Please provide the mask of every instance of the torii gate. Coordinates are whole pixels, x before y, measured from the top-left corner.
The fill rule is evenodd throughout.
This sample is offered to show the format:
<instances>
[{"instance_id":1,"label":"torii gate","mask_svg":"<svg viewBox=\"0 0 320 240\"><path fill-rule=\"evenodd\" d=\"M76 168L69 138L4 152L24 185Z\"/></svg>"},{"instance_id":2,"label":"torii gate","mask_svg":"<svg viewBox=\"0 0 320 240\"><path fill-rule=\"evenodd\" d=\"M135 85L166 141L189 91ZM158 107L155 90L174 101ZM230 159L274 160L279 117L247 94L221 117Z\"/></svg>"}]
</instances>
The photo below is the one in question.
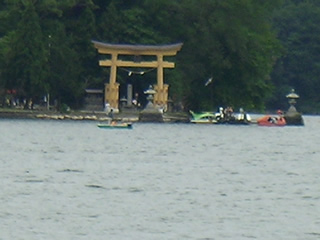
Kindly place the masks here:
<instances>
[{"instance_id":1,"label":"torii gate","mask_svg":"<svg viewBox=\"0 0 320 240\"><path fill-rule=\"evenodd\" d=\"M104 43L96 41L91 41L100 54L106 54L111 55L111 59L100 60L98 65L106 67L111 67L109 83L105 84L105 102L109 102L111 108L118 109L119 93L119 83L116 83L117 67L132 67L153 68L157 68L157 84L153 86L156 93L154 96L154 104L167 105L168 97L168 90L169 84L164 84L163 77L163 68L174 68L176 63L172 62L164 61L164 56L175 56L182 47L183 43L172 44L168 45L138 45L118 44L114 44ZM158 61L142 61L138 62L134 61L126 61L118 59L118 55L149 56L156 56Z\"/></svg>"}]
</instances>

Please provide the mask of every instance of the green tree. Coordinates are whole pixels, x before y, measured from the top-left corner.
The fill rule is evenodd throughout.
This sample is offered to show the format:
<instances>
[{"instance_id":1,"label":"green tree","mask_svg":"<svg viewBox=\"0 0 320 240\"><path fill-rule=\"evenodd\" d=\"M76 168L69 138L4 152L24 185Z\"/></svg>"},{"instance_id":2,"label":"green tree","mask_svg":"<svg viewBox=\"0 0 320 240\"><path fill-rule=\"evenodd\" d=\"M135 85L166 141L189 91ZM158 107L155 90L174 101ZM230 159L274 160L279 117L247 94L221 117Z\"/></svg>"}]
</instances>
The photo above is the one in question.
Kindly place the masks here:
<instances>
[{"instance_id":1,"label":"green tree","mask_svg":"<svg viewBox=\"0 0 320 240\"><path fill-rule=\"evenodd\" d=\"M72 78L65 79L65 88L70 90L69 95L73 97L67 101L72 102L74 107L79 107L81 104L81 99L84 93L84 89L89 86L91 87L96 85L96 79L102 80L98 78L96 73L99 72L95 49L93 47L91 41L96 35L96 28L94 11L96 7L92 0L77 0L64 9L63 22L65 29L65 33L66 41L64 45L68 45L69 50L68 51L67 62L71 62L72 67L70 66L73 74ZM64 90L63 92L62 90L63 96L67 97Z\"/></svg>"},{"instance_id":2,"label":"green tree","mask_svg":"<svg viewBox=\"0 0 320 240\"><path fill-rule=\"evenodd\" d=\"M237 107L241 106L252 109L263 108L265 100L271 93L270 73L275 60L278 56L279 45L273 32L270 23L271 13L280 1L257 1L243 0L219 1L205 0L197 1L187 0L182 4L178 1L146 1L151 16L156 16L152 23L155 30L160 31L160 35L165 35L170 40L175 42L180 41L184 42L183 50L177 55L177 69L180 73L181 78L176 80L182 82L187 106L197 109L229 104ZM213 83L206 87L204 83L209 77L213 77Z\"/></svg>"},{"instance_id":3,"label":"green tree","mask_svg":"<svg viewBox=\"0 0 320 240\"><path fill-rule=\"evenodd\" d=\"M157 44L157 32L151 27L150 21L151 17L149 13L143 4L143 1L130 1L130 2L123 0L112 0L107 6L104 12L98 16L97 20L98 24L99 33L98 37L104 41L114 43L149 44Z\"/></svg>"},{"instance_id":4,"label":"green tree","mask_svg":"<svg viewBox=\"0 0 320 240\"><path fill-rule=\"evenodd\" d=\"M90 39L92 32L87 30L95 24L89 26L89 19L94 20L94 16L88 10L87 6L92 7L91 1L64 1L60 2L55 0L34 1L30 0L28 1L17 0L8 2L5 9L1 12L0 17L4 15L5 23L8 23L18 16L17 24L8 25L9 27L5 28L4 35L0 42L0 67L1 81L3 86L7 88L18 88L29 97L38 98L42 97L45 93L50 93L52 100L56 99L71 106L77 107L80 105L85 86L88 81L86 80L96 63L96 59L92 60L95 55Z\"/></svg>"},{"instance_id":5,"label":"green tree","mask_svg":"<svg viewBox=\"0 0 320 240\"><path fill-rule=\"evenodd\" d=\"M284 56L278 60L273 72L272 77L275 86L275 92L273 98L272 97L267 105L271 108L277 107L286 108L287 104L284 97L293 87L300 96L299 105L303 111L312 112L316 111L320 106L320 99L319 95L320 87L320 57L318 53L320 48L320 27L318 23L320 20L320 1L287 1L282 8L277 11L274 18L274 26L278 33L278 36L284 48Z\"/></svg>"},{"instance_id":6,"label":"green tree","mask_svg":"<svg viewBox=\"0 0 320 240\"><path fill-rule=\"evenodd\" d=\"M220 105L230 105L252 109L262 109L266 98L272 93L272 83L269 79L271 70L280 52L278 43L270 25L272 13L282 0L232 0L228 1L212 0L186 0L182 2L178 0L128 0L68 0L64 1L50 0L7 0L0 4L0 20L4 20L0 28L0 81L4 87L21 87L27 94L38 95L48 92L55 98L70 105L79 106L84 87L102 87L107 74L105 70L98 66L99 55L93 47L91 39L114 43L151 44L164 44L180 42L184 43L182 50L170 60L176 61L176 69L165 71L165 81L170 84L170 95L177 101L183 100L187 107L195 110L213 108ZM205 82L209 77L213 77L213 82L205 87ZM125 76L119 73L119 80L125 82ZM155 78L155 73L150 72L149 78Z\"/></svg>"},{"instance_id":7,"label":"green tree","mask_svg":"<svg viewBox=\"0 0 320 240\"><path fill-rule=\"evenodd\" d=\"M20 6L19 12L21 17L18 22L16 29L7 34L3 42L5 44L3 53L3 57L6 59L4 66L6 70L4 70L5 86L7 88L23 89L28 97L35 97L45 92L48 86L45 80L47 77L45 64L46 62L46 51L43 42L43 38L40 24L40 20L32 1L25 1Z\"/></svg>"}]
</instances>

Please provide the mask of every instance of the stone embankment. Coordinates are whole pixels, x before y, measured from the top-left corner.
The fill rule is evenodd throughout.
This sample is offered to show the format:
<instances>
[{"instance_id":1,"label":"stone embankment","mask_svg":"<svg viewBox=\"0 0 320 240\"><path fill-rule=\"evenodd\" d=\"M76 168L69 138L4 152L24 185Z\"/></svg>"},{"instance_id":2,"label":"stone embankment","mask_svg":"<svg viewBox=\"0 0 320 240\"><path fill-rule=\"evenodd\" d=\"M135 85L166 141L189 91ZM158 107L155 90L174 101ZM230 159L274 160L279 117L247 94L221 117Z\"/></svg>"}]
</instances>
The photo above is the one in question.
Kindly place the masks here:
<instances>
[{"instance_id":1,"label":"stone embankment","mask_svg":"<svg viewBox=\"0 0 320 240\"><path fill-rule=\"evenodd\" d=\"M0 118L5 119L33 119L56 120L72 120L79 121L83 120L92 121L109 121L110 119L105 112L101 111L94 112L82 111L76 111L68 113L62 113L51 111L43 111L21 110L8 110L2 109L0 112ZM139 111L132 113L133 112L127 113L123 112L114 114L113 120L120 121L139 122ZM172 113L168 114L164 114L163 117L164 122L188 122L189 120L188 115L184 113Z\"/></svg>"}]
</instances>

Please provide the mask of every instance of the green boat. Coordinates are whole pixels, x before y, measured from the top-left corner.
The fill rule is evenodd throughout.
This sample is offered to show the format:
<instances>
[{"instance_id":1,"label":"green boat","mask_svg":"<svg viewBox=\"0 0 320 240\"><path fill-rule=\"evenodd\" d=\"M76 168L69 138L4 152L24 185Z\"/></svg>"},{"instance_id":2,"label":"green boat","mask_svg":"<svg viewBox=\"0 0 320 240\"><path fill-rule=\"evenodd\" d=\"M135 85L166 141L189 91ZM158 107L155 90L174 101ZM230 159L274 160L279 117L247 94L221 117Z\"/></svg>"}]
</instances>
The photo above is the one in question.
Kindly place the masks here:
<instances>
[{"instance_id":1,"label":"green boat","mask_svg":"<svg viewBox=\"0 0 320 240\"><path fill-rule=\"evenodd\" d=\"M190 120L191 123L202 124L213 124L217 123L217 121L216 117L214 113L208 112L195 113L192 111L190 111L191 116L192 116Z\"/></svg>"}]
</instances>

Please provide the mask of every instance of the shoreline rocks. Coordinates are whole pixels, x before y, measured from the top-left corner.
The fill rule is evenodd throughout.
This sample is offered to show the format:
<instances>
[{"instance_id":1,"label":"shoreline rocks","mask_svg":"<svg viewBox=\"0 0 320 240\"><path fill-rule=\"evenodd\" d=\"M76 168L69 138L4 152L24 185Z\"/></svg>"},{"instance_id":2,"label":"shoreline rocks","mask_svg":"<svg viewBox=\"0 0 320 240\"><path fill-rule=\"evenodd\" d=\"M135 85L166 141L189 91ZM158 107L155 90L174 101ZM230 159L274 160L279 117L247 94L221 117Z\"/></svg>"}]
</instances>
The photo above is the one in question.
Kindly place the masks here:
<instances>
[{"instance_id":1,"label":"shoreline rocks","mask_svg":"<svg viewBox=\"0 0 320 240\"><path fill-rule=\"evenodd\" d=\"M43 111L19 110L15 111L9 110L8 111L2 110L0 113L0 119L32 119L55 120L62 120L85 121L98 121L102 122L111 120L111 118L107 116L105 112L84 112L86 111L73 112L65 114L56 112ZM119 121L130 122L149 122L147 119L140 119L139 112L135 113L119 113L114 115L113 120ZM163 122L175 122L173 123L182 122L188 122L188 116L183 114L179 113L177 114L163 114ZM151 122L155 121L150 121Z\"/></svg>"}]
</instances>

